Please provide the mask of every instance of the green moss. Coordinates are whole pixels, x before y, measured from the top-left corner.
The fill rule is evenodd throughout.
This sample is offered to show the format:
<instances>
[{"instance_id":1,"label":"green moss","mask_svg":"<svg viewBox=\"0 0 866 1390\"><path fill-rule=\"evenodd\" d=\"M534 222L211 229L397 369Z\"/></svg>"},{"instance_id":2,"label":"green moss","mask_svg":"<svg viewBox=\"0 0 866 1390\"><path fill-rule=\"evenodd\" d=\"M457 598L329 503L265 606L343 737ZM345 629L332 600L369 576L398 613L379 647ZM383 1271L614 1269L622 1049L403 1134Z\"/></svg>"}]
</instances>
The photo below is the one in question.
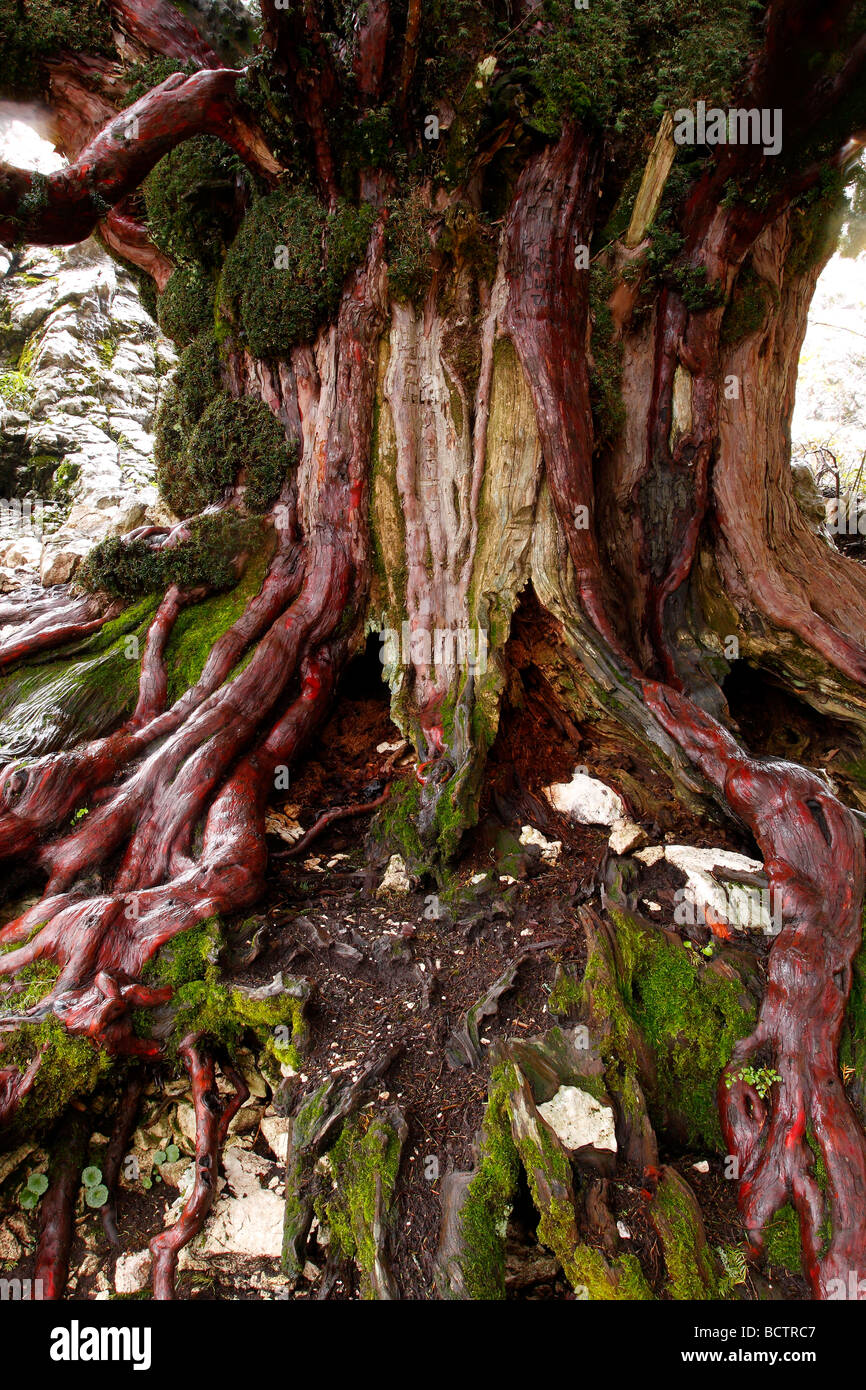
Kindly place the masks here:
<instances>
[{"instance_id":1,"label":"green moss","mask_svg":"<svg viewBox=\"0 0 866 1390\"><path fill-rule=\"evenodd\" d=\"M866 941L862 943L852 962L852 981L839 1052L840 1064L849 1071L854 1091L854 1098L862 1120L866 1120L866 1106L863 1101L866 1090Z\"/></svg>"},{"instance_id":2,"label":"green moss","mask_svg":"<svg viewBox=\"0 0 866 1390\"><path fill-rule=\"evenodd\" d=\"M194 339L213 328L213 302L216 284L200 265L181 265L173 272L158 302L158 323L163 332L182 348L187 347Z\"/></svg>"},{"instance_id":3,"label":"green moss","mask_svg":"<svg viewBox=\"0 0 866 1390\"><path fill-rule=\"evenodd\" d=\"M557 138L564 120L575 120L602 126L639 157L644 139L654 132L664 111L691 104L699 96L710 103L726 105L756 40L757 8L746 0L736 0L722 10L707 0L687 6L674 0L651 0L637 7L628 0L592 0L585 10L576 10L572 0L544 0L532 29L519 29L499 51L523 82L526 124L550 138Z\"/></svg>"},{"instance_id":4,"label":"green moss","mask_svg":"<svg viewBox=\"0 0 866 1390\"><path fill-rule=\"evenodd\" d=\"M84 738L95 737L116 726L119 720L133 711L137 695L140 666L140 656L157 601L150 598L132 606L83 643L71 645L68 655L45 662L34 662L0 678L0 721L2 725L2 751L7 755L29 750L33 738L50 737L50 748L70 746Z\"/></svg>"},{"instance_id":5,"label":"green moss","mask_svg":"<svg viewBox=\"0 0 866 1390\"><path fill-rule=\"evenodd\" d=\"M302 190L289 193L275 192L258 199L250 209L227 256L220 285L218 310L235 327L256 358L285 358L293 346L314 340L319 328L335 314L347 274L365 253L374 219L373 209L366 204L358 208L342 201L330 215L312 192Z\"/></svg>"},{"instance_id":6,"label":"green moss","mask_svg":"<svg viewBox=\"0 0 866 1390\"><path fill-rule=\"evenodd\" d=\"M675 267L671 272L670 279L680 295L687 309L693 313L703 312L719 305L723 298L723 288L719 282L709 280L704 266Z\"/></svg>"},{"instance_id":7,"label":"green moss","mask_svg":"<svg viewBox=\"0 0 866 1390\"><path fill-rule=\"evenodd\" d=\"M261 540L260 523L252 519L244 519L229 511L196 517L189 524L189 537L170 549L152 548L142 539L129 542L120 537L108 537L89 552L79 572L79 581L84 588L93 591L103 591L115 597L130 597L151 593L162 593L173 583L185 590L201 586L220 591L235 585L237 577L234 562L238 556L259 544Z\"/></svg>"},{"instance_id":8,"label":"green moss","mask_svg":"<svg viewBox=\"0 0 866 1390\"><path fill-rule=\"evenodd\" d=\"M330 1154L335 1194L323 1207L323 1216L340 1251L347 1258L355 1258L362 1273L362 1293L367 1299L374 1296L370 1276L377 1258L378 1248L374 1232L377 1210L377 1196L383 1212L387 1212L393 1198L402 1150L402 1141L394 1126L381 1116L366 1120L362 1115L347 1122Z\"/></svg>"},{"instance_id":9,"label":"green moss","mask_svg":"<svg viewBox=\"0 0 866 1390\"><path fill-rule=\"evenodd\" d=\"M765 1248L766 1258L769 1264L781 1266L793 1273L800 1273L802 1268L802 1256L799 1220L793 1206L787 1202L774 1216L765 1229Z\"/></svg>"},{"instance_id":10,"label":"green moss","mask_svg":"<svg viewBox=\"0 0 866 1390\"><path fill-rule=\"evenodd\" d=\"M22 369L0 373L0 397L11 410L27 410L33 388L29 378Z\"/></svg>"},{"instance_id":11,"label":"green moss","mask_svg":"<svg viewBox=\"0 0 866 1390\"><path fill-rule=\"evenodd\" d=\"M22 0L0 0L0 33L3 37L3 92L6 97L25 97L40 94L44 81L40 67L41 60L56 57L59 50L68 50L76 54L92 53L113 56L114 47L109 6L104 0Z\"/></svg>"},{"instance_id":12,"label":"green moss","mask_svg":"<svg viewBox=\"0 0 866 1390\"><path fill-rule=\"evenodd\" d=\"M149 233L159 249L175 261L199 263L207 267L218 267L233 233L238 179L249 185L246 167L237 155L218 138L203 135L185 141L161 159L143 183Z\"/></svg>"},{"instance_id":13,"label":"green moss","mask_svg":"<svg viewBox=\"0 0 866 1390\"><path fill-rule=\"evenodd\" d=\"M189 76L197 70L195 62L191 60L184 64L177 58L159 57L152 60L132 63L127 67L125 75L127 85L125 95L121 103L124 108L130 106L177 72L183 72Z\"/></svg>"},{"instance_id":14,"label":"green moss","mask_svg":"<svg viewBox=\"0 0 866 1390\"><path fill-rule=\"evenodd\" d=\"M376 838L390 851L402 854L407 863L412 866L426 864L428 856L418 830L417 820L420 809L422 788L418 780L406 779L394 786L387 802L376 818L375 829Z\"/></svg>"},{"instance_id":15,"label":"green moss","mask_svg":"<svg viewBox=\"0 0 866 1390\"><path fill-rule=\"evenodd\" d=\"M255 1035L267 1060L277 1069L284 1060L296 1065L308 1038L304 1007L310 991L306 981L287 978L279 994L252 998L246 990L225 984L218 964L224 940L219 918L213 917L170 939L144 967L144 978L172 989L173 1025L169 1046L172 1050L189 1032L202 1033L233 1052L249 1032ZM146 1011L140 1011L136 1023L146 1035L150 1026Z\"/></svg>"},{"instance_id":16,"label":"green moss","mask_svg":"<svg viewBox=\"0 0 866 1390\"><path fill-rule=\"evenodd\" d=\"M771 308L779 304L779 295L777 289L759 276L749 262L741 271L722 322L721 339L722 344L729 347L734 346L761 329Z\"/></svg>"},{"instance_id":17,"label":"green moss","mask_svg":"<svg viewBox=\"0 0 866 1390\"><path fill-rule=\"evenodd\" d=\"M98 354L101 360L106 366L110 367L114 360L117 350L117 345L116 341L112 336L98 340L97 347Z\"/></svg>"},{"instance_id":18,"label":"green moss","mask_svg":"<svg viewBox=\"0 0 866 1390\"><path fill-rule=\"evenodd\" d=\"M791 219L793 239L792 250L786 264L786 275L796 277L823 263L837 244L848 209L848 202L845 195L845 175L835 167L824 166L817 183L793 204Z\"/></svg>"},{"instance_id":19,"label":"green moss","mask_svg":"<svg viewBox=\"0 0 866 1390\"><path fill-rule=\"evenodd\" d=\"M168 674L168 699L170 705L198 681L215 643L242 615L250 599L260 591L270 557L270 547L259 550L247 566L240 582L226 593L214 595L183 610L176 620L166 649L165 662ZM237 667L232 676L239 672Z\"/></svg>"},{"instance_id":20,"label":"green moss","mask_svg":"<svg viewBox=\"0 0 866 1390\"><path fill-rule=\"evenodd\" d=\"M462 1282L471 1299L505 1299L505 1238L508 1220L516 1193L520 1166L511 1131L509 1112L509 1097L513 1074L511 1066L499 1066L492 1073L483 1124L478 1168L469 1185L460 1215L460 1227L464 1248L461 1264Z\"/></svg>"},{"instance_id":21,"label":"green moss","mask_svg":"<svg viewBox=\"0 0 866 1390\"><path fill-rule=\"evenodd\" d=\"M545 1124L537 1123L533 1138L526 1136L516 1140L519 1157L525 1171L534 1204L539 1213L538 1240L556 1255L568 1280L580 1298L599 1300L650 1300L653 1296L635 1256L629 1254L611 1259L579 1241L572 1166L568 1155ZM517 1078L512 1068L511 1075L512 1096L516 1096ZM580 1077L580 1086L584 1086L586 1078Z\"/></svg>"},{"instance_id":22,"label":"green moss","mask_svg":"<svg viewBox=\"0 0 866 1390\"><path fill-rule=\"evenodd\" d=\"M659 1183L655 1199L661 1219L659 1223L668 1277L667 1291L672 1299L687 1301L719 1298L718 1282L711 1255L698 1225L699 1217L697 1206L682 1181L666 1173Z\"/></svg>"},{"instance_id":23,"label":"green moss","mask_svg":"<svg viewBox=\"0 0 866 1390\"><path fill-rule=\"evenodd\" d=\"M288 442L282 425L266 404L254 397L235 398L221 391L207 405L181 449L169 455L162 446L157 453L157 476L161 493L176 514L186 516L220 501L243 473L246 484L245 501L248 511L266 512L276 499L298 457L297 446Z\"/></svg>"},{"instance_id":24,"label":"green moss","mask_svg":"<svg viewBox=\"0 0 866 1390\"><path fill-rule=\"evenodd\" d=\"M35 1006L52 989L60 973L60 966L48 959L35 961L19 970L15 978L16 985L25 987L21 992L15 996L15 1009L22 1011Z\"/></svg>"},{"instance_id":25,"label":"green moss","mask_svg":"<svg viewBox=\"0 0 866 1390\"><path fill-rule=\"evenodd\" d=\"M110 1069L111 1063L107 1053L95 1046L89 1039L69 1034L55 1017L50 1016L38 1024L22 1026L20 1031L8 1037L3 1053L4 1063L24 1069L38 1052L42 1052L42 1062L32 1089L22 1098L16 1116L16 1124L28 1132L39 1131L63 1113L73 1099L90 1095Z\"/></svg>"},{"instance_id":26,"label":"green moss","mask_svg":"<svg viewBox=\"0 0 866 1390\"><path fill-rule=\"evenodd\" d=\"M696 961L693 953L658 932L642 928L625 913L611 906L610 915L617 928L617 942L623 961L622 977L614 984L599 978L599 983L613 997L619 988L621 999L597 997L591 974L598 965L590 960L584 984L598 1011L611 1010L612 1025L609 1061L632 1068L636 1062L633 1040L629 1036L630 1025L637 1025L657 1060L657 1083L649 1099L655 1122L661 1126L673 1119L683 1129L686 1142L724 1151L716 1103L717 1083L737 1040L751 1032L754 1015L740 983Z\"/></svg>"},{"instance_id":27,"label":"green moss","mask_svg":"<svg viewBox=\"0 0 866 1390\"><path fill-rule=\"evenodd\" d=\"M654 1298L636 1256L629 1253L608 1260L601 1252L585 1244L579 1244L574 1249L570 1259L570 1276L574 1284L589 1301L649 1301Z\"/></svg>"},{"instance_id":28,"label":"green moss","mask_svg":"<svg viewBox=\"0 0 866 1390\"><path fill-rule=\"evenodd\" d=\"M560 965L557 968L553 987L548 998L548 1010L551 1015L564 1018L577 1017L583 1000L583 991L581 983L564 966Z\"/></svg>"}]
</instances>

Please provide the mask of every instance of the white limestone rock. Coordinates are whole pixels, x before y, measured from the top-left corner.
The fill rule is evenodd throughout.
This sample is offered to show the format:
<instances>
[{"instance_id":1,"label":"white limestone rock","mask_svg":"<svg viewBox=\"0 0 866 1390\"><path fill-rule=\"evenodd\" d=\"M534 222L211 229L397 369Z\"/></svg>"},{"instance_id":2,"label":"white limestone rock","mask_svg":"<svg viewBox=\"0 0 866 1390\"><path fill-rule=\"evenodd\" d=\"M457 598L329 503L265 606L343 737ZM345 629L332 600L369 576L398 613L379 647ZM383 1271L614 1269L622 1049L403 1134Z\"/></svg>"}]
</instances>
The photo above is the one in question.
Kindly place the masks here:
<instances>
[{"instance_id":1,"label":"white limestone rock","mask_svg":"<svg viewBox=\"0 0 866 1390\"><path fill-rule=\"evenodd\" d=\"M538 1113L547 1123L568 1150L573 1151L589 1146L601 1150L616 1152L615 1121L613 1108L604 1105L587 1092L575 1086L561 1086L552 1099L538 1106Z\"/></svg>"},{"instance_id":2,"label":"white limestone rock","mask_svg":"<svg viewBox=\"0 0 866 1390\"><path fill-rule=\"evenodd\" d=\"M613 826L625 817L625 805L618 793L598 779L576 769L569 783L556 783L544 789L545 795L555 809L571 820L580 824Z\"/></svg>"}]
</instances>

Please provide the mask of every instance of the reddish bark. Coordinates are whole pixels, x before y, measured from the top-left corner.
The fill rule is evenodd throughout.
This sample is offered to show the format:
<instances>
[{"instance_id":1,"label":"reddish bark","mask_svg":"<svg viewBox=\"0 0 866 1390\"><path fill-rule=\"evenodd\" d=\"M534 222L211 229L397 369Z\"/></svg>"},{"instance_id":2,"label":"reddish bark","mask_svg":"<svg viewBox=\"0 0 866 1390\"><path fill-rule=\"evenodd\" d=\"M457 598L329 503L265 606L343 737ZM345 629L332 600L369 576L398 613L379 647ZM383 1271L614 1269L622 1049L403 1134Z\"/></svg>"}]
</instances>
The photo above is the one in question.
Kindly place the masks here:
<instances>
[{"instance_id":1,"label":"reddish bark","mask_svg":"<svg viewBox=\"0 0 866 1390\"><path fill-rule=\"evenodd\" d=\"M323 37L315 5L308 0L295 0L289 8L277 5L275 0L262 0L261 10L264 23L263 44L273 52L276 70L288 81L298 117L307 127L311 138L317 175L323 192L332 205L340 195L328 127L330 113L339 101L340 87L329 49ZM378 29L374 25L369 36L378 41ZM362 68L366 66L366 59L361 58Z\"/></svg>"},{"instance_id":2,"label":"reddish bark","mask_svg":"<svg viewBox=\"0 0 866 1390\"><path fill-rule=\"evenodd\" d=\"M100 1210L100 1216L107 1239L116 1248L121 1245L117 1229L116 1189L122 1166L127 1155L134 1131L145 1084L141 1071L137 1070L130 1076L117 1111L110 1139L102 1161L102 1180L110 1195Z\"/></svg>"},{"instance_id":3,"label":"reddish bark","mask_svg":"<svg viewBox=\"0 0 866 1390\"><path fill-rule=\"evenodd\" d=\"M549 483L574 566L577 593L584 611L607 643L625 659L624 649L611 621L612 599L603 579L594 522L593 433L586 348L588 329L588 270L576 268L576 248L589 246L598 192L600 153L591 140L571 126L558 143L530 162L521 176L507 227L507 269L510 287L506 324L531 387Z\"/></svg>"},{"instance_id":4,"label":"reddish bark","mask_svg":"<svg viewBox=\"0 0 866 1390\"><path fill-rule=\"evenodd\" d=\"M305 834L285 853L283 857L295 857L307 851L311 843L329 826L340 820L347 819L363 814L367 814L380 807L387 801L390 790L390 784L378 797L366 803L333 808L322 814Z\"/></svg>"},{"instance_id":5,"label":"reddish bark","mask_svg":"<svg viewBox=\"0 0 866 1390\"><path fill-rule=\"evenodd\" d=\"M76 753L54 755L25 769L5 768L0 780L7 810L0 818L0 853L39 843L48 825L62 825L72 806L90 798L95 808L74 831L41 845L40 861L50 877L42 903L2 930L3 943L17 947L0 957L0 974L11 975L30 961L51 958L61 967L56 983L29 1018L53 1013L71 1031L85 1034L116 1054L154 1055L157 1047L134 1036L129 1011L165 1001L170 992L137 985L144 965L171 937L211 915L243 910L261 895L266 861L263 820L277 765L290 763L325 713L355 625L360 618L369 572L367 469L374 387L372 347L380 329L382 229L376 229L367 265L356 273L329 341L327 398L317 402L322 383L299 378L312 365L302 353L298 359L299 391L317 431L314 475L306 501L313 517L304 570L300 568L294 515L282 516L282 540L260 595L213 649L198 684L164 713L161 651L180 596L169 593L153 623L143 664L137 715L122 730ZM126 845L109 891L84 898L76 885L82 866L106 862ZM260 637L250 664L233 681L223 684L247 644ZM200 821L204 826L200 851L193 851L193 834ZM9 1078L10 1109L16 1103ZM117 774L134 763L125 779Z\"/></svg>"},{"instance_id":6,"label":"reddish bark","mask_svg":"<svg viewBox=\"0 0 866 1390\"><path fill-rule=\"evenodd\" d=\"M0 670L33 655L91 635L122 610L120 605L112 605L99 611L100 605L93 598L62 600L46 608L38 607L29 621L23 615L14 632L0 643Z\"/></svg>"},{"instance_id":7,"label":"reddish bark","mask_svg":"<svg viewBox=\"0 0 866 1390\"><path fill-rule=\"evenodd\" d=\"M725 1139L740 1165L739 1207L754 1252L762 1251L765 1224L789 1197L798 1213L806 1273L817 1297L839 1296L840 1279L845 1298L866 1272L866 1138L845 1095L838 1073L838 1047L851 981L851 965L861 941L861 913L866 867L862 828L817 776L789 762L749 758L726 730L691 701L663 686L645 684L646 702L663 725L726 796L734 812L751 829L763 853L773 904L781 912L782 928L770 954L768 986L753 1033L737 1045L719 1087L719 1103ZM768 1103L738 1075L740 1068L764 1053L781 1076ZM826 1194L819 1187L811 1143L818 1144L828 1178ZM828 1216L831 1234L827 1240L821 1230Z\"/></svg>"},{"instance_id":8,"label":"reddish bark","mask_svg":"<svg viewBox=\"0 0 866 1390\"><path fill-rule=\"evenodd\" d=\"M79 1189L90 1132L90 1126L85 1115L75 1108L68 1113L54 1142L48 1189L41 1201L39 1212L39 1233L33 1279L44 1301L62 1300L68 1274L69 1255L73 1236L75 1204Z\"/></svg>"},{"instance_id":9,"label":"reddish bark","mask_svg":"<svg viewBox=\"0 0 866 1390\"><path fill-rule=\"evenodd\" d=\"M179 1046L178 1051L190 1077L196 1124L195 1167L192 1190L176 1223L153 1239L149 1244L153 1260L153 1292L156 1300L172 1300L175 1295L175 1279L179 1252L201 1229L214 1201L216 1191L222 1107L216 1087L215 1066L213 1058L199 1047L199 1037L190 1034Z\"/></svg>"},{"instance_id":10,"label":"reddish bark","mask_svg":"<svg viewBox=\"0 0 866 1390\"><path fill-rule=\"evenodd\" d=\"M160 54L185 61L190 59L207 68L217 68L222 66L217 55L201 36L193 24L173 5L165 0L109 0L111 10L121 30L138 44L143 55Z\"/></svg>"}]
</instances>

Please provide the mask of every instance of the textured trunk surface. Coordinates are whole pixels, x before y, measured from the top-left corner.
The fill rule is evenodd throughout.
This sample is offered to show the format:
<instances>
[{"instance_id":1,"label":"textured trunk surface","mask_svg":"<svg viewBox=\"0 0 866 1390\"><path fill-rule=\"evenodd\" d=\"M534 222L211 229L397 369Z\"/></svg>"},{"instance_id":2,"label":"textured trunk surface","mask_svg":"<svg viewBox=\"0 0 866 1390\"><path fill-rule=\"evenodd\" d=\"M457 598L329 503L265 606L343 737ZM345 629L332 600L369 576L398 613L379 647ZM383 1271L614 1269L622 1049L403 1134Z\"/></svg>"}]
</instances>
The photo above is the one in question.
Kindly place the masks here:
<instances>
[{"instance_id":1,"label":"textured trunk surface","mask_svg":"<svg viewBox=\"0 0 866 1390\"><path fill-rule=\"evenodd\" d=\"M722 687L735 637L740 657L793 685L818 714L833 712L862 741L866 666L866 578L810 528L793 495L789 434L797 359L820 261L796 268L792 200L809 173L760 202L727 198L728 180L754 176L734 151L703 175L684 208L675 273L652 277L642 211L664 188L666 126L660 131L628 235L586 260L604 191L605 147L591 126L566 120L559 138L535 142L514 180L487 268L456 248L438 254L427 294L398 300L391 291L386 243L390 190L375 168L359 175L374 212L368 243L316 340L268 361L256 358L225 319L220 375L232 397L263 400L298 447L298 464L266 518L269 560L259 589L214 642L196 680L172 700L167 654L180 615L208 595L173 583L147 615L135 705L121 725L95 737L85 718L78 744L8 763L0 772L0 856L28 858L42 896L0 930L0 978L11 983L4 1030L17 1034L50 1018L113 1055L159 1059L164 1039L135 1030L133 1012L170 1005L172 987L150 981L147 968L180 933L253 907L266 887L265 814L278 775L297 761L330 708L341 672L372 629L383 634L393 719L415 753L414 775L393 788L377 832L418 873L443 873L479 813L487 755L497 735L515 612L530 592L565 673L551 702L565 721L588 711L666 775L685 804L732 820L755 837L783 917L756 1026L736 1047L718 1088L725 1140L740 1166L740 1208L752 1255L760 1256L766 1223L790 1198L798 1214L807 1275L818 1298L866 1264L866 1140L839 1079L838 1051L860 935L864 872L863 830L822 779L790 762L754 757L740 745ZM194 60L197 72L172 75L119 115L109 65L57 62L52 81L71 164L46 178L5 168L0 177L0 240L63 244L101 229L105 242L167 286L173 263L151 243L129 198L164 155L191 136L221 136L266 188L285 172L238 94L239 78L169 6L114 5L133 51ZM341 190L329 123L342 83L313 5L287 17L264 4L265 40L309 149L322 202L337 215ZM244 1088L226 1105L217 1095L214 1039L191 1033L177 1048L192 1085L197 1127L194 1185L178 1223L151 1242L156 1297L172 1297L179 1249L200 1230L213 1201L220 1148ZM578 1226L567 1157L544 1136L522 1054L504 1100L514 1152L526 1168L544 1239L579 1283ZM56 650L69 657L125 620L123 605L69 595L5 607L0 669L14 673ZM621 1101L631 1157L647 1165L656 1231L670 1245L669 1202L695 1203L658 1157L637 1074L649 1085L653 1063L641 1055ZM64 1286L80 1125L65 1136L43 1221L39 1266L55 1298ZM353 98L364 111L387 83L388 6L367 6L352 67ZM0 1072L0 1120L11 1121L39 1082L44 1053L36 1047ZM295 1114L297 1173L357 1104L361 1088L335 1095L326 1125ZM622 354L621 420L602 438L593 412L606 346ZM750 78L757 95L772 96L779 76L777 8ZM420 6L410 5L395 111L402 122L415 67ZM616 942L587 910L582 920L613 997L618 971ZM14 1011L21 972L41 964L57 972L36 1006ZM730 332L730 309L751 285L765 309L738 338ZM765 1099L740 1074L749 1061L768 1062L781 1077ZM585 1201L596 1237L615 1241L601 1185ZM167 551L191 536L185 523L141 538ZM437 211L473 210L470 178ZM97 97L93 127L77 111L85 80ZM460 1221L445 1207L446 1248L454 1260ZM220 509L243 513L243 485L230 488ZM822 87L809 112L817 121L835 95ZM379 1262L372 1279L384 1297L394 1286ZM587 1016L602 1008L587 971ZM466 1288L443 1256L444 1285ZM549 1166L533 1169L531 1155L543 1141ZM610 1297L628 1296L606 1265Z\"/></svg>"}]
</instances>

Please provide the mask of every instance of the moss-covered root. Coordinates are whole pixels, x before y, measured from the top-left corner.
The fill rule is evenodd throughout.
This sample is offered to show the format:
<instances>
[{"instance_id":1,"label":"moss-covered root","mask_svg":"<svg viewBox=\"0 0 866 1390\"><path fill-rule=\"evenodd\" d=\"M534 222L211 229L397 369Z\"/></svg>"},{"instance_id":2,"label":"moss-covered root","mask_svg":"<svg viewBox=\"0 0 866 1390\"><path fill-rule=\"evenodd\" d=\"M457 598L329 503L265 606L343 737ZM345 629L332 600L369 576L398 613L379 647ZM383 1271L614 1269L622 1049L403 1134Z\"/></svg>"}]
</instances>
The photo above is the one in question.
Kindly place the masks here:
<instances>
[{"instance_id":1,"label":"moss-covered root","mask_svg":"<svg viewBox=\"0 0 866 1390\"><path fill-rule=\"evenodd\" d=\"M716 1100L718 1081L739 1038L749 1035L755 1018L755 1001L739 971L736 953L728 951L709 961L684 946L679 937L608 901L609 924L585 908L581 913L589 951L583 990L591 1029L601 1030L607 1082L627 1111L640 1090L646 1095L653 1124L676 1143L699 1145L724 1154Z\"/></svg>"},{"instance_id":2,"label":"moss-covered root","mask_svg":"<svg viewBox=\"0 0 866 1390\"><path fill-rule=\"evenodd\" d=\"M508 1222L517 1192L521 1169L525 1170L532 1198L539 1212L538 1238L555 1253L579 1297L589 1299L648 1299L653 1297L634 1255L609 1258L580 1240L570 1158L558 1139L538 1115L530 1083L513 1062L501 1062L493 1071L474 1173L450 1173L442 1184L443 1222L434 1280L440 1297L448 1299L503 1299L505 1295L505 1247Z\"/></svg>"},{"instance_id":3,"label":"moss-covered root","mask_svg":"<svg viewBox=\"0 0 866 1390\"><path fill-rule=\"evenodd\" d=\"M626 971L612 926L586 906L578 910L587 945L587 961L581 991L580 1012L587 1021L591 1043L603 1060L606 1085L618 1104L617 1142L625 1158L640 1168L658 1165L658 1147L643 1093L654 1093L657 1081L654 1057L625 1003L620 983Z\"/></svg>"},{"instance_id":4,"label":"moss-covered root","mask_svg":"<svg viewBox=\"0 0 866 1390\"><path fill-rule=\"evenodd\" d=\"M285 1211L282 1262L284 1271L293 1282L300 1277L306 1258L306 1246L318 1198L330 1196L331 1188L327 1173L333 1170L333 1159L320 1163L327 1151L338 1146L343 1126L359 1108L366 1094L386 1071L396 1053L390 1049L363 1070L357 1081L350 1083L347 1079L326 1081L311 1093L301 1095L287 1124L288 1138ZM374 1192L373 1214L377 1224L384 1229L384 1216L393 1186L382 1180L382 1197L377 1205ZM392 1120L393 1126L402 1146L403 1138L400 1120Z\"/></svg>"},{"instance_id":5,"label":"moss-covered root","mask_svg":"<svg viewBox=\"0 0 866 1390\"><path fill-rule=\"evenodd\" d=\"M509 1111L510 1067L500 1066L493 1071L478 1148L478 1160L474 1173L450 1173L443 1179L441 1194L443 1218L435 1272L435 1286L442 1299L496 1300L505 1298L505 1242L507 1227L517 1189L520 1167L517 1151L512 1137Z\"/></svg>"},{"instance_id":6,"label":"moss-covered root","mask_svg":"<svg viewBox=\"0 0 866 1390\"><path fill-rule=\"evenodd\" d=\"M315 1205L321 1220L327 1223L332 1244L331 1254L354 1260L360 1273L362 1296L367 1299L394 1299L399 1296L388 1260L391 1210L402 1153L408 1131L403 1114L398 1107L390 1107L386 1113L370 1116L366 1111L347 1122L328 1156L333 1188L331 1195Z\"/></svg>"},{"instance_id":7,"label":"moss-covered root","mask_svg":"<svg viewBox=\"0 0 866 1390\"><path fill-rule=\"evenodd\" d=\"M146 979L172 988L173 1025L169 1045L173 1052L181 1038L190 1031L211 1038L232 1054L248 1034L254 1035L258 1043L260 1066L274 1085L278 1085L283 1065L297 1070L309 1037L305 1010L314 988L308 980L279 974L268 984L255 988L225 984L219 962L225 939L220 920L214 916L169 941L145 968ZM140 1031L148 1031L151 1020L145 1012L136 1019Z\"/></svg>"},{"instance_id":8,"label":"moss-covered root","mask_svg":"<svg viewBox=\"0 0 866 1390\"><path fill-rule=\"evenodd\" d=\"M721 1294L698 1203L688 1183L672 1168L663 1166L649 1209L649 1217L662 1244L668 1276L667 1291L672 1299L684 1301L718 1299Z\"/></svg>"},{"instance_id":9,"label":"moss-covered root","mask_svg":"<svg viewBox=\"0 0 866 1390\"><path fill-rule=\"evenodd\" d=\"M594 1300L650 1300L653 1296L636 1258L628 1254L609 1258L580 1240L570 1157L559 1139L538 1114L529 1084L516 1067L512 1069L510 1108L512 1135L526 1173L534 1203L539 1213L538 1237L558 1258L566 1275L579 1297Z\"/></svg>"},{"instance_id":10,"label":"moss-covered root","mask_svg":"<svg viewBox=\"0 0 866 1390\"><path fill-rule=\"evenodd\" d=\"M288 1136L285 1210L283 1234L282 1268L292 1281L299 1279L304 1268L306 1244L314 1214L312 1184L313 1172L325 1126L329 1118L328 1102L334 1089L333 1083L326 1082L310 1095L304 1098L294 1116L289 1117L287 1129Z\"/></svg>"}]
</instances>

